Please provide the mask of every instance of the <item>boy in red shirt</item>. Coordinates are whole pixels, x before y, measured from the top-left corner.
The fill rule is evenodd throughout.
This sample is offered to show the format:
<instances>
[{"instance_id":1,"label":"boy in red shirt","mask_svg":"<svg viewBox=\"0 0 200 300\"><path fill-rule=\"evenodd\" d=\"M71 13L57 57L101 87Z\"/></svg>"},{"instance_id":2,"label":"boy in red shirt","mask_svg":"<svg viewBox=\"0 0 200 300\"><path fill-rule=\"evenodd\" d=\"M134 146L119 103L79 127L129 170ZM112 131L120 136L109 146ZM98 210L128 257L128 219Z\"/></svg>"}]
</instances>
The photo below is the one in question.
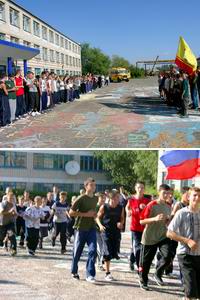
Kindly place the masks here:
<instances>
[{"instance_id":1,"label":"boy in red shirt","mask_svg":"<svg viewBox=\"0 0 200 300\"><path fill-rule=\"evenodd\" d=\"M26 110L25 104L24 91L24 86L22 74L21 70L17 70L16 73L15 79L16 95L16 111L15 115L17 119L18 118L24 115Z\"/></svg>"},{"instance_id":2,"label":"boy in red shirt","mask_svg":"<svg viewBox=\"0 0 200 300\"><path fill-rule=\"evenodd\" d=\"M149 199L148 199L144 197L145 183L140 181L138 181L135 185L135 191L136 193L131 197L133 198L129 199L126 207L126 211L128 216L131 217L131 223L130 227L132 240L132 252L130 256L130 268L133 272L134 268L135 261L139 270L140 251L141 247L141 241L142 235L144 228L144 226L140 224L140 216L142 211L146 206L149 202Z\"/></svg>"}]
</instances>

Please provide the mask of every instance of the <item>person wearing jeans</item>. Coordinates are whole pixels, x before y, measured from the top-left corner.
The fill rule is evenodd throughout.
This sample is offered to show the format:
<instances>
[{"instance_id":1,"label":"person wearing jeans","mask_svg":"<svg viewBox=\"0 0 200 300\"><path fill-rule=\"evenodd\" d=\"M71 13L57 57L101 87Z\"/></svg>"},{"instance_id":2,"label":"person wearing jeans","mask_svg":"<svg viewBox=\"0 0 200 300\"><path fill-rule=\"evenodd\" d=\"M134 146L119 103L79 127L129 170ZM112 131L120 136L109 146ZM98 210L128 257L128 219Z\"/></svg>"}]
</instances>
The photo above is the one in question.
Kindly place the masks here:
<instances>
[{"instance_id":1,"label":"person wearing jeans","mask_svg":"<svg viewBox=\"0 0 200 300\"><path fill-rule=\"evenodd\" d=\"M130 257L130 268L133 272L134 268L134 263L138 264L137 265L138 270L139 268L140 252L141 247L141 243L142 233L145 227L140 224L140 216L143 210L149 202L149 200L148 199L144 197L145 186L145 182L137 181L135 185L135 193L128 201L126 208L126 212L129 217L131 217L131 222L130 226L131 234L132 245L132 249Z\"/></svg>"},{"instance_id":2,"label":"person wearing jeans","mask_svg":"<svg viewBox=\"0 0 200 300\"><path fill-rule=\"evenodd\" d=\"M95 264L97 252L96 229L96 225L95 221L96 215L96 209L98 198L94 194L96 187L96 183L94 179L88 178L84 184L86 190L85 194L77 198L77 200L73 203L71 208L69 212L69 215L76 218L75 225L74 224L75 231L75 235L73 253L72 265L71 269L72 277L75 279L79 279L78 268L78 263L82 254L85 244L87 244L88 248L88 258L86 266L86 280L91 283L95 283L95 277L96 273L95 268Z\"/></svg>"}]
</instances>

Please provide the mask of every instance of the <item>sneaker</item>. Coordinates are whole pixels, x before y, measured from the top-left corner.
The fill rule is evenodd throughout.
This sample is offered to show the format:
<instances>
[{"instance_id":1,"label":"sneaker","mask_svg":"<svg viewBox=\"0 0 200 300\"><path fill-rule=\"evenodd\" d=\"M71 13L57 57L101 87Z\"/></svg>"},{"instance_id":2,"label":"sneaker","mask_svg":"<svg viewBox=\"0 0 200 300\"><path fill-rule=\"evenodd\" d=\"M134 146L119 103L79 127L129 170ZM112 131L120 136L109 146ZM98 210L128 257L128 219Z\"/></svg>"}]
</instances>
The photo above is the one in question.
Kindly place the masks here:
<instances>
[{"instance_id":1,"label":"sneaker","mask_svg":"<svg viewBox=\"0 0 200 300\"><path fill-rule=\"evenodd\" d=\"M105 277L105 280L110 282L113 281L114 281L114 279L112 275L111 274L107 274Z\"/></svg>"},{"instance_id":2,"label":"sneaker","mask_svg":"<svg viewBox=\"0 0 200 300\"><path fill-rule=\"evenodd\" d=\"M154 274L153 278L155 282L156 282L158 286L163 286L164 284L163 280L162 279L162 278L155 274Z\"/></svg>"},{"instance_id":3,"label":"sneaker","mask_svg":"<svg viewBox=\"0 0 200 300\"><path fill-rule=\"evenodd\" d=\"M80 280L80 278L78 274L72 274L72 278L78 280Z\"/></svg>"},{"instance_id":4,"label":"sneaker","mask_svg":"<svg viewBox=\"0 0 200 300\"><path fill-rule=\"evenodd\" d=\"M141 289L146 291L150 291L150 289L147 284L140 281L139 280L139 284Z\"/></svg>"},{"instance_id":5,"label":"sneaker","mask_svg":"<svg viewBox=\"0 0 200 300\"><path fill-rule=\"evenodd\" d=\"M92 276L88 276L87 278L86 276L86 281L93 284L96 282L95 278Z\"/></svg>"},{"instance_id":6,"label":"sneaker","mask_svg":"<svg viewBox=\"0 0 200 300\"><path fill-rule=\"evenodd\" d=\"M13 256L15 256L17 253L17 251L13 249L10 250L10 255Z\"/></svg>"},{"instance_id":7,"label":"sneaker","mask_svg":"<svg viewBox=\"0 0 200 300\"><path fill-rule=\"evenodd\" d=\"M130 262L129 265L130 270L133 271L134 271L134 263Z\"/></svg>"},{"instance_id":8,"label":"sneaker","mask_svg":"<svg viewBox=\"0 0 200 300\"><path fill-rule=\"evenodd\" d=\"M28 253L30 256L34 256L35 254L33 250L28 249Z\"/></svg>"},{"instance_id":9,"label":"sneaker","mask_svg":"<svg viewBox=\"0 0 200 300\"><path fill-rule=\"evenodd\" d=\"M41 113L37 111L36 112L35 111L36 115L41 115Z\"/></svg>"},{"instance_id":10,"label":"sneaker","mask_svg":"<svg viewBox=\"0 0 200 300\"><path fill-rule=\"evenodd\" d=\"M61 252L61 254L64 254L68 251L66 249L62 249Z\"/></svg>"},{"instance_id":11,"label":"sneaker","mask_svg":"<svg viewBox=\"0 0 200 300\"><path fill-rule=\"evenodd\" d=\"M33 111L31 115L34 117L36 116L36 113L34 112Z\"/></svg>"}]
</instances>

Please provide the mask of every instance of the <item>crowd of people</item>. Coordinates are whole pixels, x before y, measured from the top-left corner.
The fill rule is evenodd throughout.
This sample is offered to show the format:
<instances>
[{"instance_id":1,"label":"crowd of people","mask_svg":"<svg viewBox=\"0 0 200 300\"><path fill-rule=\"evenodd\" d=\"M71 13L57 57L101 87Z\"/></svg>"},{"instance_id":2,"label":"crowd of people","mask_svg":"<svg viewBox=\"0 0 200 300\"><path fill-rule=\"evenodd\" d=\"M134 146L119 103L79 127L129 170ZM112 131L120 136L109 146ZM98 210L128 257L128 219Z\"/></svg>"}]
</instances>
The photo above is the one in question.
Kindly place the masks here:
<instances>
[{"instance_id":1,"label":"crowd of people","mask_svg":"<svg viewBox=\"0 0 200 300\"><path fill-rule=\"evenodd\" d=\"M89 74L86 76L63 76L48 72L49 71L43 71L40 76L35 76L33 72L29 71L25 77L22 76L22 70L17 70L16 74L9 75L4 74L0 76L0 126L7 126L19 119L24 118L30 115L34 117L43 113L61 103L73 102L75 99L79 99L81 94L91 93L92 91L109 84L109 77L101 76L96 76Z\"/></svg>"},{"instance_id":2,"label":"crowd of people","mask_svg":"<svg viewBox=\"0 0 200 300\"><path fill-rule=\"evenodd\" d=\"M73 237L73 250L71 272L73 280L79 280L78 264L82 255L84 247L87 243L88 251L88 257L86 265L86 280L91 283L95 283L96 269L96 263L101 271L105 271L105 281L113 281L114 279L111 273L111 261L115 259L120 260L120 248L122 233L125 229L127 219L130 218L131 243L130 261L130 269L137 272L141 289L149 292L148 277L154 258L156 262L155 271L153 278L157 285L164 286L163 275L172 276L174 259L177 254L180 272L180 281L184 288L185 299L200 299L200 293L200 189L196 187L184 187L180 201L174 200L174 191L170 186L163 184L159 187L158 196L145 195L145 183L140 181L135 184L133 195L128 195L123 188L96 193L96 181L92 178L88 178L84 183L84 188L80 191L80 195L68 200L68 193L63 191L59 192L57 187L53 186L53 191L47 193L46 197L37 196L31 200L29 192L25 191L23 196L16 197L11 188L7 188L0 204L0 246L10 251L14 257L17 253L17 247L22 247L26 244L28 255L35 256L37 248L43 249L43 239L49 235L53 248L56 243L56 238L60 235L61 253L65 255L67 242ZM19 236L19 245L17 246L16 236Z\"/></svg>"},{"instance_id":3,"label":"crowd of people","mask_svg":"<svg viewBox=\"0 0 200 300\"><path fill-rule=\"evenodd\" d=\"M158 81L159 87L160 97L165 100L168 106L172 106L177 108L177 113L182 117L188 117L188 109L193 109L199 112L200 108L200 67L198 67L196 71L190 76L185 72L181 71L180 72L173 68L167 72L161 72L158 77Z\"/></svg>"}]
</instances>

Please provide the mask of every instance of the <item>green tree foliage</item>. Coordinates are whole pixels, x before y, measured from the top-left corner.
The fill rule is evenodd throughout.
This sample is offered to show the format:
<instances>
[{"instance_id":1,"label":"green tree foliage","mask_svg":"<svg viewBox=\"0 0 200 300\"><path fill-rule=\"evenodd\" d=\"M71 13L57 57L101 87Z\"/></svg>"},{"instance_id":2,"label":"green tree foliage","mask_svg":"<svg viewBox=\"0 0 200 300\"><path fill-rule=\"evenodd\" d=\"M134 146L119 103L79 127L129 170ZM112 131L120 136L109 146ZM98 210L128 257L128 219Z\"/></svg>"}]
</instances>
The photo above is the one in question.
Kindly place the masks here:
<instances>
[{"instance_id":1,"label":"green tree foliage","mask_svg":"<svg viewBox=\"0 0 200 300\"><path fill-rule=\"evenodd\" d=\"M130 68L130 64L128 60L124 59L124 58L117 55L113 55L111 61L112 68L113 67L121 67L129 69Z\"/></svg>"},{"instance_id":2,"label":"green tree foliage","mask_svg":"<svg viewBox=\"0 0 200 300\"><path fill-rule=\"evenodd\" d=\"M99 48L92 48L89 43L85 43L81 45L82 49L82 64L83 74L85 74L85 75L89 73L96 74L102 74L107 75L109 71L111 62L109 56L105 55Z\"/></svg>"},{"instance_id":3,"label":"green tree foliage","mask_svg":"<svg viewBox=\"0 0 200 300\"><path fill-rule=\"evenodd\" d=\"M108 172L108 176L112 179L114 184L118 185L122 185L128 190L126 191L132 192L133 187L136 181L139 180L145 181L146 185L150 187L155 187L156 185L157 177L158 151L141 151L96 151L94 155L102 160L104 169Z\"/></svg>"},{"instance_id":4,"label":"green tree foliage","mask_svg":"<svg viewBox=\"0 0 200 300\"><path fill-rule=\"evenodd\" d=\"M129 69L131 73L131 77L134 78L140 78L145 76L145 72L144 69L140 68L136 68L136 66L132 65L130 65Z\"/></svg>"}]
</instances>

